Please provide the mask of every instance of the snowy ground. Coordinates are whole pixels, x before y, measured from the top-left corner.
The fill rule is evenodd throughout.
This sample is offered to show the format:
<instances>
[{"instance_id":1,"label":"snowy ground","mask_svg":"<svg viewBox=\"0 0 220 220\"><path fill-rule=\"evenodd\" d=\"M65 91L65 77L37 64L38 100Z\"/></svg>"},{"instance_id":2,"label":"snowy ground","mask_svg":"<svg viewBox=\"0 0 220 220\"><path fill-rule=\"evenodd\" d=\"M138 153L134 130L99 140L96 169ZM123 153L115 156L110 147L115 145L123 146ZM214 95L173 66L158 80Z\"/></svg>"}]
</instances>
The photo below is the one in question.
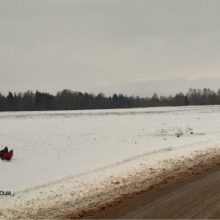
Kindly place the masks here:
<instances>
[{"instance_id":1,"label":"snowy ground","mask_svg":"<svg viewBox=\"0 0 220 220\"><path fill-rule=\"evenodd\" d=\"M0 183L0 190L11 190L16 195L22 196L22 192L37 189L41 186L56 184L68 179L75 180L82 190L82 185L79 181L79 177L85 179L89 176L94 176L93 181L104 177L103 172L113 176L120 171L126 172L127 167L137 168L144 159L145 165L156 166L163 160L180 158L182 156L189 156L195 152L205 151L211 148L220 148L220 106L198 106L196 107L172 107L117 110L65 111L43 112L34 112L0 113L0 146L7 146L14 149L14 158L11 162L0 161L1 172ZM11 198L0 196L0 207L3 202L5 206L11 203Z\"/></svg>"}]
</instances>

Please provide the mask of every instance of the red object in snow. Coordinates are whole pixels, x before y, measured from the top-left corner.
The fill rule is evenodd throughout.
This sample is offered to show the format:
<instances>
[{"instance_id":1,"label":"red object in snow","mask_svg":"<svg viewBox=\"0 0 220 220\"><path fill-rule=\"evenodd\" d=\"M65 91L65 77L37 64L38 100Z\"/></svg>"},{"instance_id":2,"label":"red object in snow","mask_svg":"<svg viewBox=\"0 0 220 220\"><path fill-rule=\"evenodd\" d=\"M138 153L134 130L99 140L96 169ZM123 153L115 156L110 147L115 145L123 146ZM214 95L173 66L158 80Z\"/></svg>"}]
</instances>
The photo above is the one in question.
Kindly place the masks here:
<instances>
[{"instance_id":1,"label":"red object in snow","mask_svg":"<svg viewBox=\"0 0 220 220\"><path fill-rule=\"evenodd\" d=\"M2 155L2 159L8 160L12 160L11 159L13 155L13 150L12 150L8 152L7 152Z\"/></svg>"}]
</instances>

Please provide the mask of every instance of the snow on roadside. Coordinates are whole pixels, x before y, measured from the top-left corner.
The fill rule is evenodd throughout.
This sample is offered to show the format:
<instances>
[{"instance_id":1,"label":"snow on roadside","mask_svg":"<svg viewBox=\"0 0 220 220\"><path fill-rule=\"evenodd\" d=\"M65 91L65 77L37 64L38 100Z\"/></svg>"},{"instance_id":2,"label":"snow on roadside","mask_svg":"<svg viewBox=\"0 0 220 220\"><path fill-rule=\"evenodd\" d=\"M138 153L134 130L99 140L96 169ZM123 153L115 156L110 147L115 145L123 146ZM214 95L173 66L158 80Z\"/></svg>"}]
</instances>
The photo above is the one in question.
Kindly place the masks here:
<instances>
[{"instance_id":1,"label":"snow on roadside","mask_svg":"<svg viewBox=\"0 0 220 220\"><path fill-rule=\"evenodd\" d=\"M190 169L197 165L211 164L217 162L212 158L220 158L220 149L211 144L212 148L203 147L199 144L193 149L196 151L185 150L184 155L182 150L178 150L174 153L169 150L168 149L166 154L163 152L158 153L159 160L155 157L153 158L148 155L144 155L134 159L128 160L119 164L102 169L84 175L80 175L77 177L71 177L45 185L16 193L16 194L13 198L7 197L0 204L0 217L5 218L65 218L69 215L75 218L79 218L82 213L88 212L97 208L106 207L110 203L116 201L120 198L151 187L165 180L170 174L172 178L172 174L173 170L180 173L189 168Z\"/></svg>"}]
</instances>

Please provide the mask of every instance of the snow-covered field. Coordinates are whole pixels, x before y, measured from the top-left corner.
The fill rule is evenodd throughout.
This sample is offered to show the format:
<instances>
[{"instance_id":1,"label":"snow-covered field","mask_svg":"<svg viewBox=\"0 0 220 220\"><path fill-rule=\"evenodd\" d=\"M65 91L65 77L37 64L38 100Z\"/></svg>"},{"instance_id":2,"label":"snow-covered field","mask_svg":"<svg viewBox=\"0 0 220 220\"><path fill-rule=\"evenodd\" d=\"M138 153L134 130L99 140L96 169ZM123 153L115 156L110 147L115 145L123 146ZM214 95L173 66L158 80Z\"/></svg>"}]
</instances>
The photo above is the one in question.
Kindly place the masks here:
<instances>
[{"instance_id":1,"label":"snow-covered field","mask_svg":"<svg viewBox=\"0 0 220 220\"><path fill-rule=\"evenodd\" d=\"M183 156L190 156L193 152L220 147L220 106L198 106L196 107L172 107L114 110L59 111L49 112L26 112L0 113L0 146L7 146L14 149L14 157L10 162L0 161L1 174L0 177L0 190L9 190L13 192L15 196L25 190L32 190L42 185L56 184L63 180L71 178L79 181L79 177L84 177L94 175L96 180L103 177L97 174L101 171L113 176L120 170L126 172L125 168L122 169L124 163L134 168L145 158L145 164L149 163L152 166L156 166L159 162L168 158L174 159ZM0 196L0 204L5 203L5 197ZM6 202L10 202L9 197Z\"/></svg>"},{"instance_id":2,"label":"snow-covered field","mask_svg":"<svg viewBox=\"0 0 220 220\"><path fill-rule=\"evenodd\" d=\"M72 176L84 173L122 161L143 154L148 154L154 157L160 151L168 149L174 151L180 148L185 149L189 147L193 149L193 143L201 143L201 147L205 145L208 147L212 142L220 139L220 107L208 106L210 107L191 107L161 108L114 110L74 111L36 112L0 113L0 146L7 146L14 149L14 159L10 162L1 162L1 189L9 189L13 191L22 190L72 175ZM176 133L184 134L177 139Z\"/></svg>"}]
</instances>

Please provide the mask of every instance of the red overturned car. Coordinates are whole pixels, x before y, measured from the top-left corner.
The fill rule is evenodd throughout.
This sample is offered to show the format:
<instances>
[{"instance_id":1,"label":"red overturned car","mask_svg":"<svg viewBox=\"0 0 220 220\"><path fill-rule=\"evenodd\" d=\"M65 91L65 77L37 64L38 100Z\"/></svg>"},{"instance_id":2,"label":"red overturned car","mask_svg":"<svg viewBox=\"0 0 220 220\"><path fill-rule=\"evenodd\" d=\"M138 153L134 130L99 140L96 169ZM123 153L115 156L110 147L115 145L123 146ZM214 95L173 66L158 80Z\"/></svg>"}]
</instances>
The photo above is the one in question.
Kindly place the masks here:
<instances>
[{"instance_id":1,"label":"red overturned car","mask_svg":"<svg viewBox=\"0 0 220 220\"><path fill-rule=\"evenodd\" d=\"M11 160L11 159L13 156L13 150L8 151L8 147L6 147L2 150L0 150L0 158L3 160Z\"/></svg>"}]
</instances>

